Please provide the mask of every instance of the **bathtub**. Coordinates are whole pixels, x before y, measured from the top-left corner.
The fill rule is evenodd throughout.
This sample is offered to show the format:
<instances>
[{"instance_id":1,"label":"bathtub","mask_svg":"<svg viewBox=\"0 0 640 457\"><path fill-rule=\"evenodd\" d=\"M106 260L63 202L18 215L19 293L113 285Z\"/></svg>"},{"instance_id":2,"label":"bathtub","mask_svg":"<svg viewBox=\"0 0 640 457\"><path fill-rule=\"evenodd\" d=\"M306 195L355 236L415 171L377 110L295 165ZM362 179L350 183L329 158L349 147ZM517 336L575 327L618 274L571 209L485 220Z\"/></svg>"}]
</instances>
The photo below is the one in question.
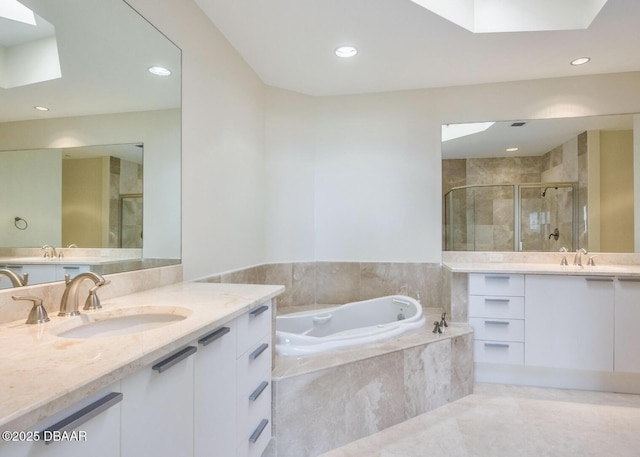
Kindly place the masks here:
<instances>
[{"instance_id":1,"label":"bathtub","mask_svg":"<svg viewBox=\"0 0 640 457\"><path fill-rule=\"evenodd\" d=\"M425 325L425 318L420 304L414 298L398 295L389 296L351 303L334 307L276 316L276 354L284 356L290 356L314 354L335 349L350 347L371 343L394 337L410 330L419 328Z\"/></svg>"}]
</instances>

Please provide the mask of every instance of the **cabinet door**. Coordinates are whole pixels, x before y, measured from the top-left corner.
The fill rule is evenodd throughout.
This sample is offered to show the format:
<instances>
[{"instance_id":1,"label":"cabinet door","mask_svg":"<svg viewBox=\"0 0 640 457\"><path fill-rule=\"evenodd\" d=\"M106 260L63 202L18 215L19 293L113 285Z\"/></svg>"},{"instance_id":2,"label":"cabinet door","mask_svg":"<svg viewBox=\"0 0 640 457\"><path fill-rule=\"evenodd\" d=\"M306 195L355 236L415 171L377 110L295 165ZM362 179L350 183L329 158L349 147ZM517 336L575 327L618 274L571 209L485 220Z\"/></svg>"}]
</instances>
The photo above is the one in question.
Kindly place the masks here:
<instances>
[{"instance_id":1,"label":"cabinet door","mask_svg":"<svg viewBox=\"0 0 640 457\"><path fill-rule=\"evenodd\" d=\"M613 371L614 291L613 277L601 277L526 275L525 288L525 365L535 366L602 371Z\"/></svg>"},{"instance_id":2,"label":"cabinet door","mask_svg":"<svg viewBox=\"0 0 640 457\"><path fill-rule=\"evenodd\" d=\"M122 396L118 382L110 387L84 400L41 423L33 427L23 435L28 441L0 441L0 455L14 457L120 457L120 408ZM34 442L34 432L38 432L39 440ZM46 444L44 439L51 441Z\"/></svg>"},{"instance_id":3,"label":"cabinet door","mask_svg":"<svg viewBox=\"0 0 640 457\"><path fill-rule=\"evenodd\" d=\"M632 372L636 373L640 372L640 357L637 350L640 345L640 278L620 278L616 283L615 298L615 371L622 372Z\"/></svg>"},{"instance_id":4,"label":"cabinet door","mask_svg":"<svg viewBox=\"0 0 640 457\"><path fill-rule=\"evenodd\" d=\"M130 457L151 456L156 457L193 457L194 389L194 359L195 347L190 346L173 353L150 367L146 367L121 381L124 398L122 405L122 457Z\"/></svg>"},{"instance_id":5,"label":"cabinet door","mask_svg":"<svg viewBox=\"0 0 640 457\"><path fill-rule=\"evenodd\" d=\"M216 330L205 335L198 340L199 349L195 357L195 408L194 449L196 457L212 457L235 456L236 450L236 370L235 366L236 336L235 322L231 322Z\"/></svg>"}]
</instances>

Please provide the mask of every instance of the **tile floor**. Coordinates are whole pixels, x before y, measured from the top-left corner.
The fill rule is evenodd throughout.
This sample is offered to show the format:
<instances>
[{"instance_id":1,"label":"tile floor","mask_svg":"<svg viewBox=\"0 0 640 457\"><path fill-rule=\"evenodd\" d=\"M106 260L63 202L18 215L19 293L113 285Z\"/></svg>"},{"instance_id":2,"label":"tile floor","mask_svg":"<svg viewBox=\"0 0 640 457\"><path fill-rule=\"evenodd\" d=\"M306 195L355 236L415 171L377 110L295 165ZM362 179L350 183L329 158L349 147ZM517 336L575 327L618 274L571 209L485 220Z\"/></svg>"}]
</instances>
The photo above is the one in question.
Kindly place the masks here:
<instances>
[{"instance_id":1,"label":"tile floor","mask_svg":"<svg viewBox=\"0 0 640 457\"><path fill-rule=\"evenodd\" d=\"M474 394L355 442L324 454L320 457L424 457L431 456L454 457L636 457L640 456L640 395L634 395L483 384L476 384Z\"/></svg>"}]
</instances>

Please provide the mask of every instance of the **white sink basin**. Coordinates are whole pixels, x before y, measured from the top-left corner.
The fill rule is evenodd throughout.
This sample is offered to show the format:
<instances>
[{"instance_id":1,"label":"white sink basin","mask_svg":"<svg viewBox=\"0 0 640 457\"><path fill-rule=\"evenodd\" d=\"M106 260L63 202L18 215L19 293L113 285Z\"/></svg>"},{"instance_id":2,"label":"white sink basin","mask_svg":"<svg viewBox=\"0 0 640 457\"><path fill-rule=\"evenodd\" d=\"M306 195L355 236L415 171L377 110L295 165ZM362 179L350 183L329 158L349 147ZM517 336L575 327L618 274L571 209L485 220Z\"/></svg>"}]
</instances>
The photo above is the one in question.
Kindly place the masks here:
<instances>
[{"instance_id":1,"label":"white sink basin","mask_svg":"<svg viewBox=\"0 0 640 457\"><path fill-rule=\"evenodd\" d=\"M139 307L106 312L91 313L72 318L66 322L52 329L53 333L58 337L79 339L98 338L127 335L144 332L180 322L189 316L190 311L183 308Z\"/></svg>"}]
</instances>

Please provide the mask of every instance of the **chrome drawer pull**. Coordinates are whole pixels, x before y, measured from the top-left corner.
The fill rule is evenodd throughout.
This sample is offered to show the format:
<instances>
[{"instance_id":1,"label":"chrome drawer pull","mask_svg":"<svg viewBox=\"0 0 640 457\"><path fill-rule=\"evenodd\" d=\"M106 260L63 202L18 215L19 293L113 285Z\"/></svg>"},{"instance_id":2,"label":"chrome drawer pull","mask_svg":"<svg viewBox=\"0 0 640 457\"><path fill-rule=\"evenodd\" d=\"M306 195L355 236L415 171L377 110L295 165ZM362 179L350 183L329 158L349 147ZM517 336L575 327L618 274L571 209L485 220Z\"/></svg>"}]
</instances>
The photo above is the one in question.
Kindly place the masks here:
<instances>
[{"instance_id":1,"label":"chrome drawer pull","mask_svg":"<svg viewBox=\"0 0 640 457\"><path fill-rule=\"evenodd\" d=\"M78 270L81 268L78 266L64 266L63 269L66 270Z\"/></svg>"},{"instance_id":2,"label":"chrome drawer pull","mask_svg":"<svg viewBox=\"0 0 640 457\"><path fill-rule=\"evenodd\" d=\"M116 404L122 401L123 394L118 392L112 392L65 418L43 431L40 435L45 437L49 436L53 436L54 433L45 433L48 432L57 432L70 431L77 428ZM49 440L44 440L45 444L50 444L54 442L53 438Z\"/></svg>"},{"instance_id":3,"label":"chrome drawer pull","mask_svg":"<svg viewBox=\"0 0 640 457\"><path fill-rule=\"evenodd\" d=\"M194 354L198 349L194 346L189 346L174 354L152 366L152 369L158 372L158 373L162 373L183 360Z\"/></svg>"},{"instance_id":4,"label":"chrome drawer pull","mask_svg":"<svg viewBox=\"0 0 640 457\"><path fill-rule=\"evenodd\" d=\"M260 356L269 346L268 344L264 343L263 343L253 352L249 355L249 357L252 361L253 360Z\"/></svg>"},{"instance_id":5,"label":"chrome drawer pull","mask_svg":"<svg viewBox=\"0 0 640 457\"><path fill-rule=\"evenodd\" d=\"M268 385L268 382L264 381L263 381L249 397L250 401L256 401Z\"/></svg>"},{"instance_id":6,"label":"chrome drawer pull","mask_svg":"<svg viewBox=\"0 0 640 457\"><path fill-rule=\"evenodd\" d=\"M586 277L585 280L589 282L613 282L614 278L612 277Z\"/></svg>"},{"instance_id":7,"label":"chrome drawer pull","mask_svg":"<svg viewBox=\"0 0 640 457\"><path fill-rule=\"evenodd\" d=\"M485 298L485 303L499 303L508 304L510 301L510 299L506 298Z\"/></svg>"},{"instance_id":8,"label":"chrome drawer pull","mask_svg":"<svg viewBox=\"0 0 640 457\"><path fill-rule=\"evenodd\" d=\"M507 326L511 323L508 321L501 321L489 320L485 320L484 322L485 324L494 325L502 325Z\"/></svg>"},{"instance_id":9,"label":"chrome drawer pull","mask_svg":"<svg viewBox=\"0 0 640 457\"><path fill-rule=\"evenodd\" d=\"M488 348L504 348L508 349L510 346L509 344L503 343L484 343L484 346Z\"/></svg>"},{"instance_id":10,"label":"chrome drawer pull","mask_svg":"<svg viewBox=\"0 0 640 457\"><path fill-rule=\"evenodd\" d=\"M255 443L259 438L267 424L268 424L268 420L267 419L263 419L253 433L249 438L250 443Z\"/></svg>"},{"instance_id":11,"label":"chrome drawer pull","mask_svg":"<svg viewBox=\"0 0 640 457\"><path fill-rule=\"evenodd\" d=\"M222 327L205 336L198 340L198 343L205 346L220 338L231 331L229 327Z\"/></svg>"},{"instance_id":12,"label":"chrome drawer pull","mask_svg":"<svg viewBox=\"0 0 640 457\"><path fill-rule=\"evenodd\" d=\"M255 317L263 313L269 309L270 308L266 305L263 305L249 312L249 314L251 317Z\"/></svg>"},{"instance_id":13,"label":"chrome drawer pull","mask_svg":"<svg viewBox=\"0 0 640 457\"><path fill-rule=\"evenodd\" d=\"M505 280L509 280L511 276L507 275L501 275L491 274L489 275L485 275L485 279Z\"/></svg>"},{"instance_id":14,"label":"chrome drawer pull","mask_svg":"<svg viewBox=\"0 0 640 457\"><path fill-rule=\"evenodd\" d=\"M640 277L618 277L618 280L621 282L640 282Z\"/></svg>"}]
</instances>

